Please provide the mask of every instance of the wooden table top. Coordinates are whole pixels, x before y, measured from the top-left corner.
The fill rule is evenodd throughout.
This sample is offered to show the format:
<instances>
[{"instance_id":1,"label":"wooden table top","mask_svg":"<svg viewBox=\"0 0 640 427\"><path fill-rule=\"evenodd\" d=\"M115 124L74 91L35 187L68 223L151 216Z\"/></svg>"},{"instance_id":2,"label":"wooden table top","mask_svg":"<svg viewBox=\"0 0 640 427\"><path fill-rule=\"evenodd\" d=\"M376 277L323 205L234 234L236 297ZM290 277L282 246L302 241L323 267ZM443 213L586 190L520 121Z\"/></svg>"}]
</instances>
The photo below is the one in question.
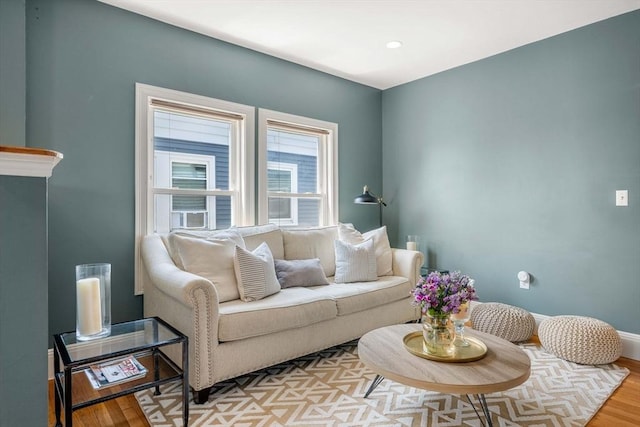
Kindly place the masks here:
<instances>
[{"instance_id":1,"label":"wooden table top","mask_svg":"<svg viewBox=\"0 0 640 427\"><path fill-rule=\"evenodd\" d=\"M522 384L529 378L531 367L530 359L523 350L516 345L498 337L465 327L465 335L480 339L488 348L487 354L479 361L456 363L431 361L412 354L404 347L403 339L407 334L423 329L421 324L400 324L376 329L364 335L360 340L358 346L359 358L365 365L376 373L386 378L408 386L450 394L483 394L507 390Z\"/></svg>"}]
</instances>

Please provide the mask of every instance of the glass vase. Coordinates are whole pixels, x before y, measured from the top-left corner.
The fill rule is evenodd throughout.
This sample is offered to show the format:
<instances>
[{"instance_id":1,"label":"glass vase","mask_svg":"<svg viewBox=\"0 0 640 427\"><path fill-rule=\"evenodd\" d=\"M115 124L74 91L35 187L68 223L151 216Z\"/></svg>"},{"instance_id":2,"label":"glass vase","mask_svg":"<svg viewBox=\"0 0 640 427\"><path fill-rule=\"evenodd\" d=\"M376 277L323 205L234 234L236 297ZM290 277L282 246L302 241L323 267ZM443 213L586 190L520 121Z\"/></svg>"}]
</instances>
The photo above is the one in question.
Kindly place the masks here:
<instances>
[{"instance_id":1,"label":"glass vase","mask_svg":"<svg viewBox=\"0 0 640 427\"><path fill-rule=\"evenodd\" d=\"M85 264L76 266L76 338L80 341L85 341L103 337L110 335L111 331L111 265L107 263L100 263L98 264Z\"/></svg>"},{"instance_id":2,"label":"glass vase","mask_svg":"<svg viewBox=\"0 0 640 427\"><path fill-rule=\"evenodd\" d=\"M451 320L455 328L455 334L454 345L461 347L467 347L471 345L465 338L464 333L465 323L469 321L470 315L469 306L470 302L466 302L461 304L459 308L459 313L451 314Z\"/></svg>"},{"instance_id":3,"label":"glass vase","mask_svg":"<svg viewBox=\"0 0 640 427\"><path fill-rule=\"evenodd\" d=\"M453 355L454 349L453 343L455 336L450 323L450 318L448 314L436 315L432 315L426 314L423 318L423 328L424 348L427 353L439 357L449 357Z\"/></svg>"}]
</instances>

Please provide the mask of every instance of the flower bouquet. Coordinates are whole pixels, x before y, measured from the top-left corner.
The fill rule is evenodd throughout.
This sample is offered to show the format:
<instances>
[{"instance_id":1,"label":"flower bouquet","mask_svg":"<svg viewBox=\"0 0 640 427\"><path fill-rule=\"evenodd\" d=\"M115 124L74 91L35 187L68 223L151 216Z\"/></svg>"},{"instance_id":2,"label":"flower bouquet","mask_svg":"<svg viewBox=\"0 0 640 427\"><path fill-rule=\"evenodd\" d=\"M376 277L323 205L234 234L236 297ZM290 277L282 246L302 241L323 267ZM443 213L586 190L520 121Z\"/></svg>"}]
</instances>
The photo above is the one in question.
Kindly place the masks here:
<instances>
[{"instance_id":1,"label":"flower bouquet","mask_svg":"<svg viewBox=\"0 0 640 427\"><path fill-rule=\"evenodd\" d=\"M449 329L449 319L451 315L455 315L468 308L468 302L478 299L473 285L473 281L469 276L461 274L458 270L450 273L432 272L427 276L420 279L412 293L414 299L413 303L421 308L423 317L425 348L429 353L440 356L450 356L453 351L452 344L455 334Z\"/></svg>"}]
</instances>

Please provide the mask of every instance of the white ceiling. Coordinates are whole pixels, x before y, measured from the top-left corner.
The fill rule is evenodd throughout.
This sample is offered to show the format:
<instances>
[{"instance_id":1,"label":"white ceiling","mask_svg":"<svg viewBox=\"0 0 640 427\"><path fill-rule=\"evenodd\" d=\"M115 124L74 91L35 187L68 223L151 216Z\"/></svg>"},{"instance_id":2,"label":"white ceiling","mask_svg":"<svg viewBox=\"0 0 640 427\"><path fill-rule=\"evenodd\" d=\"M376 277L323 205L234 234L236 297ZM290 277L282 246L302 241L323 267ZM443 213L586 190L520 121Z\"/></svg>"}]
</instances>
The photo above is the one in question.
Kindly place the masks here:
<instances>
[{"instance_id":1,"label":"white ceiling","mask_svg":"<svg viewBox=\"0 0 640 427\"><path fill-rule=\"evenodd\" d=\"M481 59L617 15L640 8L640 0L357 0L99 0L105 3L125 9L177 26L380 89L385 89ZM399 39L404 45L398 49L387 49L385 43Z\"/></svg>"}]
</instances>

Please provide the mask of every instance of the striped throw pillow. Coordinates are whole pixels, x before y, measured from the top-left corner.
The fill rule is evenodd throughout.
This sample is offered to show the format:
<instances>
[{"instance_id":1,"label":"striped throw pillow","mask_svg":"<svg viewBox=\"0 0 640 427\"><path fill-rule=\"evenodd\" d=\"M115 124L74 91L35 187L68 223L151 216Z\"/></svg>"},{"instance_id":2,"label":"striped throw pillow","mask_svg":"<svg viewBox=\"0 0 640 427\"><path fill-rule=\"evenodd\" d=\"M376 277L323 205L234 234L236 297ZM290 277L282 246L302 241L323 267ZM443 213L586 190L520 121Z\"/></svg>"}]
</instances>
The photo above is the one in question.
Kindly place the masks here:
<instances>
[{"instance_id":1,"label":"striped throw pillow","mask_svg":"<svg viewBox=\"0 0 640 427\"><path fill-rule=\"evenodd\" d=\"M281 288L276 275L273 257L268 245L262 242L254 251L249 251L236 245L234 264L240 298L245 302L254 301L279 292Z\"/></svg>"},{"instance_id":2,"label":"striped throw pillow","mask_svg":"<svg viewBox=\"0 0 640 427\"><path fill-rule=\"evenodd\" d=\"M336 270L334 279L336 283L346 283L372 281L377 279L377 267L374 243L372 239L368 239L362 243L354 245L335 239Z\"/></svg>"}]
</instances>

